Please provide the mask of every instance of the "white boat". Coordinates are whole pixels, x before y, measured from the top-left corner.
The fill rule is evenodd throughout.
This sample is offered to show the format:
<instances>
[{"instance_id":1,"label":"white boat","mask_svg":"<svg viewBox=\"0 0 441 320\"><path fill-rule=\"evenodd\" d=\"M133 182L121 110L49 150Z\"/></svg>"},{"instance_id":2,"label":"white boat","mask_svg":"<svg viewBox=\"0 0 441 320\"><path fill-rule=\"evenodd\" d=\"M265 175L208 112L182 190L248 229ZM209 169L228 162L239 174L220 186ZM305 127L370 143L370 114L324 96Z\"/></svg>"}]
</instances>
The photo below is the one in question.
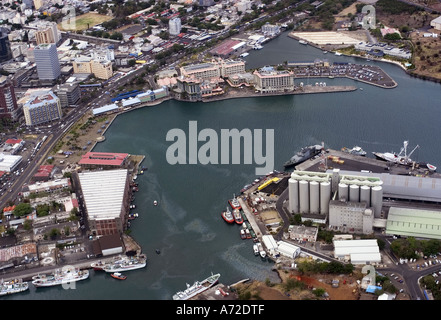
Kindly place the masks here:
<instances>
[{"instance_id":1,"label":"white boat","mask_svg":"<svg viewBox=\"0 0 441 320\"><path fill-rule=\"evenodd\" d=\"M415 150L420 146L418 144L408 155L407 152L408 141L404 141L402 150L398 154L391 152L387 152L383 153L373 152L373 153L378 159L398 164L405 165L411 165L413 162L410 157Z\"/></svg>"},{"instance_id":2,"label":"white boat","mask_svg":"<svg viewBox=\"0 0 441 320\"><path fill-rule=\"evenodd\" d=\"M256 244L259 250L259 254L263 260L264 259L266 258L266 253L264 249L263 248L262 244L260 242L256 243Z\"/></svg>"},{"instance_id":3,"label":"white boat","mask_svg":"<svg viewBox=\"0 0 441 320\"><path fill-rule=\"evenodd\" d=\"M302 44L306 45L309 43L307 41L303 40L299 40L299 43Z\"/></svg>"},{"instance_id":4,"label":"white boat","mask_svg":"<svg viewBox=\"0 0 441 320\"><path fill-rule=\"evenodd\" d=\"M247 52L243 53L239 56L241 57L245 57L249 55L249 53Z\"/></svg>"},{"instance_id":5,"label":"white boat","mask_svg":"<svg viewBox=\"0 0 441 320\"><path fill-rule=\"evenodd\" d=\"M158 204L158 203L155 199L153 203L156 207Z\"/></svg>"},{"instance_id":6,"label":"white boat","mask_svg":"<svg viewBox=\"0 0 441 320\"><path fill-rule=\"evenodd\" d=\"M2 281L0 284L0 296L1 296L22 292L28 290L29 288L28 282L23 282L22 279L15 279L17 280L6 281Z\"/></svg>"},{"instance_id":7,"label":"white boat","mask_svg":"<svg viewBox=\"0 0 441 320\"><path fill-rule=\"evenodd\" d=\"M427 164L427 168L431 171L433 172L436 171L437 167L431 164Z\"/></svg>"},{"instance_id":8,"label":"white boat","mask_svg":"<svg viewBox=\"0 0 441 320\"><path fill-rule=\"evenodd\" d=\"M205 291L217 283L219 278L220 278L220 274L219 273L214 275L213 274L207 278L201 281L196 281L191 287L188 283L187 285L187 289L183 290L185 291L180 291L173 295L173 300L187 300Z\"/></svg>"},{"instance_id":9,"label":"white boat","mask_svg":"<svg viewBox=\"0 0 441 320\"><path fill-rule=\"evenodd\" d=\"M53 273L47 274L38 275L33 277L32 284L36 287L47 287L71 283L87 279L89 276L89 270L72 269L70 268L65 270L61 270L57 269Z\"/></svg>"},{"instance_id":10,"label":"white boat","mask_svg":"<svg viewBox=\"0 0 441 320\"><path fill-rule=\"evenodd\" d=\"M259 255L259 249L257 244L254 244L253 247L254 253L256 256Z\"/></svg>"},{"instance_id":11,"label":"white boat","mask_svg":"<svg viewBox=\"0 0 441 320\"><path fill-rule=\"evenodd\" d=\"M147 259L145 255L138 255L140 256L130 257L125 257L121 260L117 261L113 263L106 264L102 269L103 271L112 273L119 272L129 271L138 269L143 268L145 267L147 263Z\"/></svg>"},{"instance_id":12,"label":"white boat","mask_svg":"<svg viewBox=\"0 0 441 320\"><path fill-rule=\"evenodd\" d=\"M337 56L341 56L343 54L339 52L335 52L336 57Z\"/></svg>"},{"instance_id":13,"label":"white boat","mask_svg":"<svg viewBox=\"0 0 441 320\"><path fill-rule=\"evenodd\" d=\"M356 146L351 149L350 149L346 147L342 148L342 151L345 152L352 154L361 156L365 156L366 155L366 151L364 151L361 147L357 146Z\"/></svg>"},{"instance_id":14,"label":"white boat","mask_svg":"<svg viewBox=\"0 0 441 320\"><path fill-rule=\"evenodd\" d=\"M257 44L255 45L254 45L253 49L255 50L259 50L263 48L264 47L258 44Z\"/></svg>"}]
</instances>

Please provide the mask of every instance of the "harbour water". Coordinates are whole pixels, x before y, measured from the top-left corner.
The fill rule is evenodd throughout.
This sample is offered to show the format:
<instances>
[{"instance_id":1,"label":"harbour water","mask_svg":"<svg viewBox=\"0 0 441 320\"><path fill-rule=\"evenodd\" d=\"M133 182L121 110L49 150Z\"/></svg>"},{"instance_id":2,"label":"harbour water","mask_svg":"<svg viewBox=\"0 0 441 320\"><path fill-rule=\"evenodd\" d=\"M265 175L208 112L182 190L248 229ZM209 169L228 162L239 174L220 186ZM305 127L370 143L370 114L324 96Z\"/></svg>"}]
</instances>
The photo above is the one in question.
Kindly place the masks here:
<instances>
[{"instance_id":1,"label":"harbour water","mask_svg":"<svg viewBox=\"0 0 441 320\"><path fill-rule=\"evenodd\" d=\"M166 158L167 148L173 143L165 139L169 130L178 128L188 133L189 121L197 121L198 129L210 128L218 132L222 129L274 129L274 169L283 171L283 164L301 147L324 142L325 147L335 149L359 145L371 156L372 152L400 151L404 140L409 140L409 148L420 145L411 158L441 166L441 88L438 84L410 77L397 65L328 54L312 47L299 44L285 33L264 46L263 50L254 50L245 58L248 69L291 61L310 61L316 58L378 65L399 84L395 89L384 89L346 79L302 79L303 83L325 82L329 85L353 85L364 88L353 92L234 99L209 103L187 103L172 101L126 113L117 117L106 133L106 140L95 147L94 151L124 152L146 156L143 165L149 169L138 177L139 188L135 201L139 217L132 222L131 235L139 242L148 258L147 268L127 272L127 281L113 280L108 274L92 271L89 279L76 284L76 290L55 287L39 289L31 288L27 293L10 296L5 299L39 299L70 300L74 299L169 300L175 292L214 273L221 273L220 283L230 284L246 278L279 281L271 263L263 261L254 255L251 240L240 240L238 225L226 225L219 214L228 205L227 201L245 185L254 180L256 164L232 164L204 165L200 164L170 165ZM159 206L152 205L154 200L158 200Z\"/></svg>"}]
</instances>

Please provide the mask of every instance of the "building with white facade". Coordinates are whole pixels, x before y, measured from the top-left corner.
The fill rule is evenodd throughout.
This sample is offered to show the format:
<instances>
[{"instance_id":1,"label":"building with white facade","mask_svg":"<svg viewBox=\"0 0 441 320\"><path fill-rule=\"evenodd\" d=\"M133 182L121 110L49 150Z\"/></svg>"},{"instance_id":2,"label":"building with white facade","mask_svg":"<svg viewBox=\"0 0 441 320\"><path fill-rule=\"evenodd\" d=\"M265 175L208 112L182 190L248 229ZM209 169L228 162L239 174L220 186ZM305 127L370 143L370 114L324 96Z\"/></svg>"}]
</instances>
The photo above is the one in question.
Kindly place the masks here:
<instances>
[{"instance_id":1,"label":"building with white facade","mask_svg":"<svg viewBox=\"0 0 441 320\"><path fill-rule=\"evenodd\" d=\"M367 204L365 201L361 202L356 202L335 200L331 200L329 206L329 228L336 230L341 230L344 232L354 233L371 234L373 230L373 226L374 216L371 208L367 208Z\"/></svg>"},{"instance_id":2,"label":"building with white facade","mask_svg":"<svg viewBox=\"0 0 441 320\"><path fill-rule=\"evenodd\" d=\"M267 93L270 92L277 92L290 91L294 90L294 74L292 71L282 70L275 70L273 67L267 66L253 72L255 85L256 90Z\"/></svg>"},{"instance_id":3,"label":"building with white facade","mask_svg":"<svg viewBox=\"0 0 441 320\"><path fill-rule=\"evenodd\" d=\"M169 34L173 36L176 36L180 34L181 32L181 19L178 17L177 17L169 20Z\"/></svg>"},{"instance_id":4,"label":"building with white facade","mask_svg":"<svg viewBox=\"0 0 441 320\"><path fill-rule=\"evenodd\" d=\"M0 153L0 171L6 172L10 172L14 171L21 162L22 160L22 156L16 155L9 155L2 153Z\"/></svg>"},{"instance_id":5,"label":"building with white facade","mask_svg":"<svg viewBox=\"0 0 441 320\"><path fill-rule=\"evenodd\" d=\"M340 260L354 264L363 264L365 265L381 263L381 255L379 250L378 243L376 239L365 239L361 240L333 240L334 248L334 257Z\"/></svg>"},{"instance_id":6,"label":"building with white facade","mask_svg":"<svg viewBox=\"0 0 441 320\"><path fill-rule=\"evenodd\" d=\"M52 81L57 79L61 74L61 70L57 50L56 44L40 44L34 48L33 52L35 61L37 68L38 78L41 80L47 80Z\"/></svg>"},{"instance_id":7,"label":"building with white facade","mask_svg":"<svg viewBox=\"0 0 441 320\"><path fill-rule=\"evenodd\" d=\"M61 119L62 115L62 112L60 100L51 90L49 92L32 96L23 106L23 111L25 118L26 125L29 126L38 125L44 123L50 122L54 120Z\"/></svg>"}]
</instances>

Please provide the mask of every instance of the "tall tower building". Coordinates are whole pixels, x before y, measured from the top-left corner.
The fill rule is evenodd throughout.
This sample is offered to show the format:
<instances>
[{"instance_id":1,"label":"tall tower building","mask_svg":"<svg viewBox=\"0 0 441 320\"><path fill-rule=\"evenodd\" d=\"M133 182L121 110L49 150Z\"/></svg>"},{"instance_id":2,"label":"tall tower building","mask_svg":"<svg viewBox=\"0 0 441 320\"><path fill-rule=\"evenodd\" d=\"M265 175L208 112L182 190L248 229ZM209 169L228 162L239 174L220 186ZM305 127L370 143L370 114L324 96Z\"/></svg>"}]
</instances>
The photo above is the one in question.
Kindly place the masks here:
<instances>
[{"instance_id":1,"label":"tall tower building","mask_svg":"<svg viewBox=\"0 0 441 320\"><path fill-rule=\"evenodd\" d=\"M12 59L12 52L10 47L10 43L8 37L8 35L5 29L1 28L0 29L0 62L4 62L9 60Z\"/></svg>"},{"instance_id":2,"label":"tall tower building","mask_svg":"<svg viewBox=\"0 0 441 320\"><path fill-rule=\"evenodd\" d=\"M61 71L56 45L54 44L40 44L34 48L34 54L35 62L37 67L37 71L39 79L44 81L47 80L52 81L57 79L60 75Z\"/></svg>"},{"instance_id":3,"label":"tall tower building","mask_svg":"<svg viewBox=\"0 0 441 320\"><path fill-rule=\"evenodd\" d=\"M173 36L179 35L181 32L181 19L177 17L169 20L169 34Z\"/></svg>"},{"instance_id":4,"label":"tall tower building","mask_svg":"<svg viewBox=\"0 0 441 320\"><path fill-rule=\"evenodd\" d=\"M18 117L18 107L14 89L12 81L5 76L1 76L0 79L0 117L7 117L16 120Z\"/></svg>"}]
</instances>

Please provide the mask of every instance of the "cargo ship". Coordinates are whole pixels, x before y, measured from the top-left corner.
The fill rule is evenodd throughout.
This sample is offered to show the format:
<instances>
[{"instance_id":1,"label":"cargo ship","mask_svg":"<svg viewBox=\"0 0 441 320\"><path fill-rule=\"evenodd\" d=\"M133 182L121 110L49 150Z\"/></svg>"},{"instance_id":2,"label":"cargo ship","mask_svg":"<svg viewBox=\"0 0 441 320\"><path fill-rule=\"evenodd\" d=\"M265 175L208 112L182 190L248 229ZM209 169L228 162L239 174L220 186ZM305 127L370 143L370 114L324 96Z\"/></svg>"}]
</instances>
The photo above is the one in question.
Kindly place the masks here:
<instances>
[{"instance_id":1,"label":"cargo ship","mask_svg":"<svg viewBox=\"0 0 441 320\"><path fill-rule=\"evenodd\" d=\"M196 281L191 287L188 283L187 285L187 289L183 290L185 291L180 291L173 295L173 300L187 300L207 290L213 286L217 283L220 277L220 273L212 275L209 277L201 281Z\"/></svg>"}]
</instances>

